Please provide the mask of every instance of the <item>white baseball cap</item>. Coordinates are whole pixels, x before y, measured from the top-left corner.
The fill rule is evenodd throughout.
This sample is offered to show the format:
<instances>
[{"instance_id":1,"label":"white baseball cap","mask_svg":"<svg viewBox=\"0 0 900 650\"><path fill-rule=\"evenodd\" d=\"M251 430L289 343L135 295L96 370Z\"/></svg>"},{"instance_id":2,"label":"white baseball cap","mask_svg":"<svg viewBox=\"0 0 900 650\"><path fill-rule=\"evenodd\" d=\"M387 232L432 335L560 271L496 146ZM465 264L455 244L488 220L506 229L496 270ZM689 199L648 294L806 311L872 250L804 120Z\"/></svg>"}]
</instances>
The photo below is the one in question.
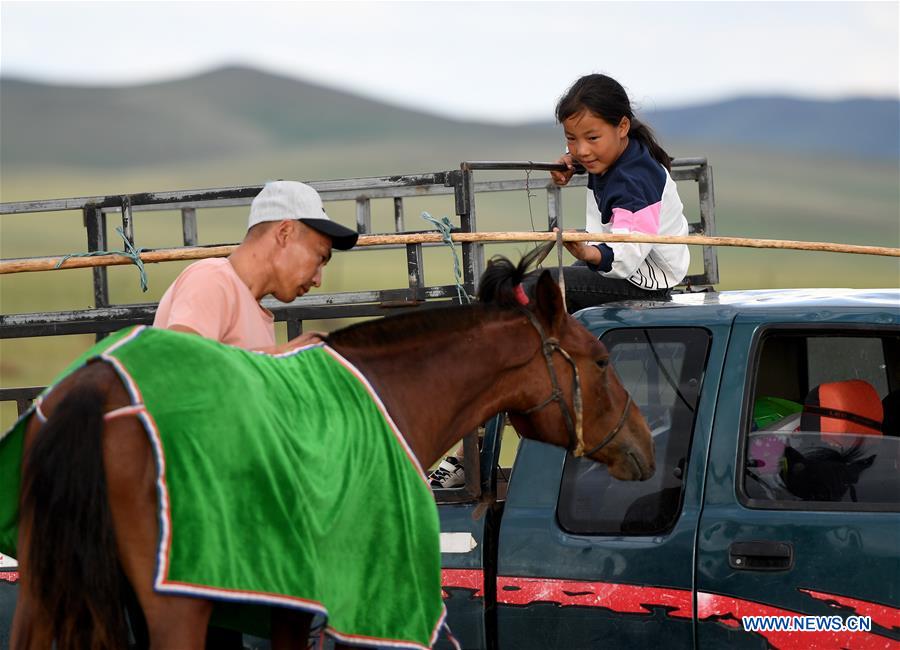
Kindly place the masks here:
<instances>
[{"instance_id":1,"label":"white baseball cap","mask_svg":"<svg viewBox=\"0 0 900 650\"><path fill-rule=\"evenodd\" d=\"M333 247L344 251L351 248L357 243L358 233L331 220L325 212L321 198L316 190L301 182L280 180L267 183L256 197L252 201L249 215L248 230L259 223L287 219L295 219L331 238Z\"/></svg>"}]
</instances>

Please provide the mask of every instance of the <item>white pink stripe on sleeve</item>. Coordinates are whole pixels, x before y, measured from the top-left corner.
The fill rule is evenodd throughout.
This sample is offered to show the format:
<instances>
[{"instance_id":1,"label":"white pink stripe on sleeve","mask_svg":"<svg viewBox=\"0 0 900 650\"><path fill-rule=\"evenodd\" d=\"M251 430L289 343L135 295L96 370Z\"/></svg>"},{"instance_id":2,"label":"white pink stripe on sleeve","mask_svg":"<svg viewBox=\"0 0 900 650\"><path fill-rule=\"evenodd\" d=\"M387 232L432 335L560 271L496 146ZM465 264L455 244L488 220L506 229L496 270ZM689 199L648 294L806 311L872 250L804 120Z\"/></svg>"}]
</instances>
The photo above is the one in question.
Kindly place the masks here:
<instances>
[{"instance_id":1,"label":"white pink stripe on sleeve","mask_svg":"<svg viewBox=\"0 0 900 650\"><path fill-rule=\"evenodd\" d=\"M658 234L659 230L661 201L634 212L621 208L613 208L611 224L613 230L623 230L629 232L636 232L653 235Z\"/></svg>"}]
</instances>

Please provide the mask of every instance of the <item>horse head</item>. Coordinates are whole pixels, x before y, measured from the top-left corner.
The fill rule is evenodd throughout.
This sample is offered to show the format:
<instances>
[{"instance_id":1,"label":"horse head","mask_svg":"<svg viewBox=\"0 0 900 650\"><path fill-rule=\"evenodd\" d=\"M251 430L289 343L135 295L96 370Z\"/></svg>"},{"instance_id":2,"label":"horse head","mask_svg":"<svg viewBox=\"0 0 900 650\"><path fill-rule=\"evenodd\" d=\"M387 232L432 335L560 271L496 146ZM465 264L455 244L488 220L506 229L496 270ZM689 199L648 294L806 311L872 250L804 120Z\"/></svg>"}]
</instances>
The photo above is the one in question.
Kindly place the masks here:
<instances>
[{"instance_id":1,"label":"horse head","mask_svg":"<svg viewBox=\"0 0 900 650\"><path fill-rule=\"evenodd\" d=\"M534 348L523 350L524 362L520 370L521 384L516 407L508 410L510 421L520 435L564 447L574 454L607 465L611 475L622 480L646 480L653 475L655 468L652 437L646 422L610 364L608 351L602 343L566 312L560 290L548 271L540 272L535 283L533 274L526 280L528 266L545 252L542 247L528 253L517 266L502 256L492 259L482 277L479 292L480 301L514 309L524 317L536 335ZM530 293L523 286L523 279L530 288Z\"/></svg>"}]
</instances>

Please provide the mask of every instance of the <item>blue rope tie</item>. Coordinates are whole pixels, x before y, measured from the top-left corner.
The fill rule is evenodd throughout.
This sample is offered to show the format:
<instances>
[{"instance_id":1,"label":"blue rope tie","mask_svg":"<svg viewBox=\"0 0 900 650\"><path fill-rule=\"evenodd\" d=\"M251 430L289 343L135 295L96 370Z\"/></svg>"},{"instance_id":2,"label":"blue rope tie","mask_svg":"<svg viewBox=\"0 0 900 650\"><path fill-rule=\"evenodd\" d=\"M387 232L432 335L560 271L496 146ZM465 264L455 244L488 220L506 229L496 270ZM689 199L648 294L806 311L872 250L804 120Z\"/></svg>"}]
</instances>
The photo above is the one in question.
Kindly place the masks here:
<instances>
[{"instance_id":1,"label":"blue rope tie","mask_svg":"<svg viewBox=\"0 0 900 650\"><path fill-rule=\"evenodd\" d=\"M453 226L448 217L444 216L439 220L433 217L428 212L422 211L421 218L433 224L441 234L443 242L449 246L453 255L455 282L460 304L467 304L471 302L471 298L467 293L462 283L462 277L458 255L455 249L455 245L451 237L451 230Z\"/></svg>"},{"instance_id":2,"label":"blue rope tie","mask_svg":"<svg viewBox=\"0 0 900 650\"><path fill-rule=\"evenodd\" d=\"M136 249L125 235L123 229L117 226L115 230L123 239L126 251L95 251L84 253L80 253L70 254L63 256L54 268L58 269L67 260L74 257L89 257L114 254L122 255L129 258L139 268L141 288L144 293L148 290L148 284L147 277L144 265L140 257L140 253L146 251L144 248Z\"/></svg>"}]
</instances>

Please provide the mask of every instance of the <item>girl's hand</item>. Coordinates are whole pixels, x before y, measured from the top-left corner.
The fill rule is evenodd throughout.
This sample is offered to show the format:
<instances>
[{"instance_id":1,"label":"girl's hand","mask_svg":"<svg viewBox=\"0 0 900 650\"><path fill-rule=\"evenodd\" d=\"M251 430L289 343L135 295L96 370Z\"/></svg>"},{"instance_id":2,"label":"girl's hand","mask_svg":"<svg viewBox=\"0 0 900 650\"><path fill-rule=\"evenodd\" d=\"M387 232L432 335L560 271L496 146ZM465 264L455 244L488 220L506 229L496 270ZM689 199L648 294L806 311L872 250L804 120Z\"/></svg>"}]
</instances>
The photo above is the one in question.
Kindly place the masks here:
<instances>
[{"instance_id":1,"label":"girl's hand","mask_svg":"<svg viewBox=\"0 0 900 650\"><path fill-rule=\"evenodd\" d=\"M595 265L600 263L602 257L600 252L597 247L582 242L572 241L564 241L563 245L572 255L578 259ZM568 229L563 232L577 232L572 229ZM559 228L554 228L553 231L558 232Z\"/></svg>"},{"instance_id":2,"label":"girl's hand","mask_svg":"<svg viewBox=\"0 0 900 650\"><path fill-rule=\"evenodd\" d=\"M574 173L574 162L572 156L567 153L560 157L555 163L564 164L569 168L565 171L551 171L550 174L553 181L556 185L563 186L567 184Z\"/></svg>"}]
</instances>

